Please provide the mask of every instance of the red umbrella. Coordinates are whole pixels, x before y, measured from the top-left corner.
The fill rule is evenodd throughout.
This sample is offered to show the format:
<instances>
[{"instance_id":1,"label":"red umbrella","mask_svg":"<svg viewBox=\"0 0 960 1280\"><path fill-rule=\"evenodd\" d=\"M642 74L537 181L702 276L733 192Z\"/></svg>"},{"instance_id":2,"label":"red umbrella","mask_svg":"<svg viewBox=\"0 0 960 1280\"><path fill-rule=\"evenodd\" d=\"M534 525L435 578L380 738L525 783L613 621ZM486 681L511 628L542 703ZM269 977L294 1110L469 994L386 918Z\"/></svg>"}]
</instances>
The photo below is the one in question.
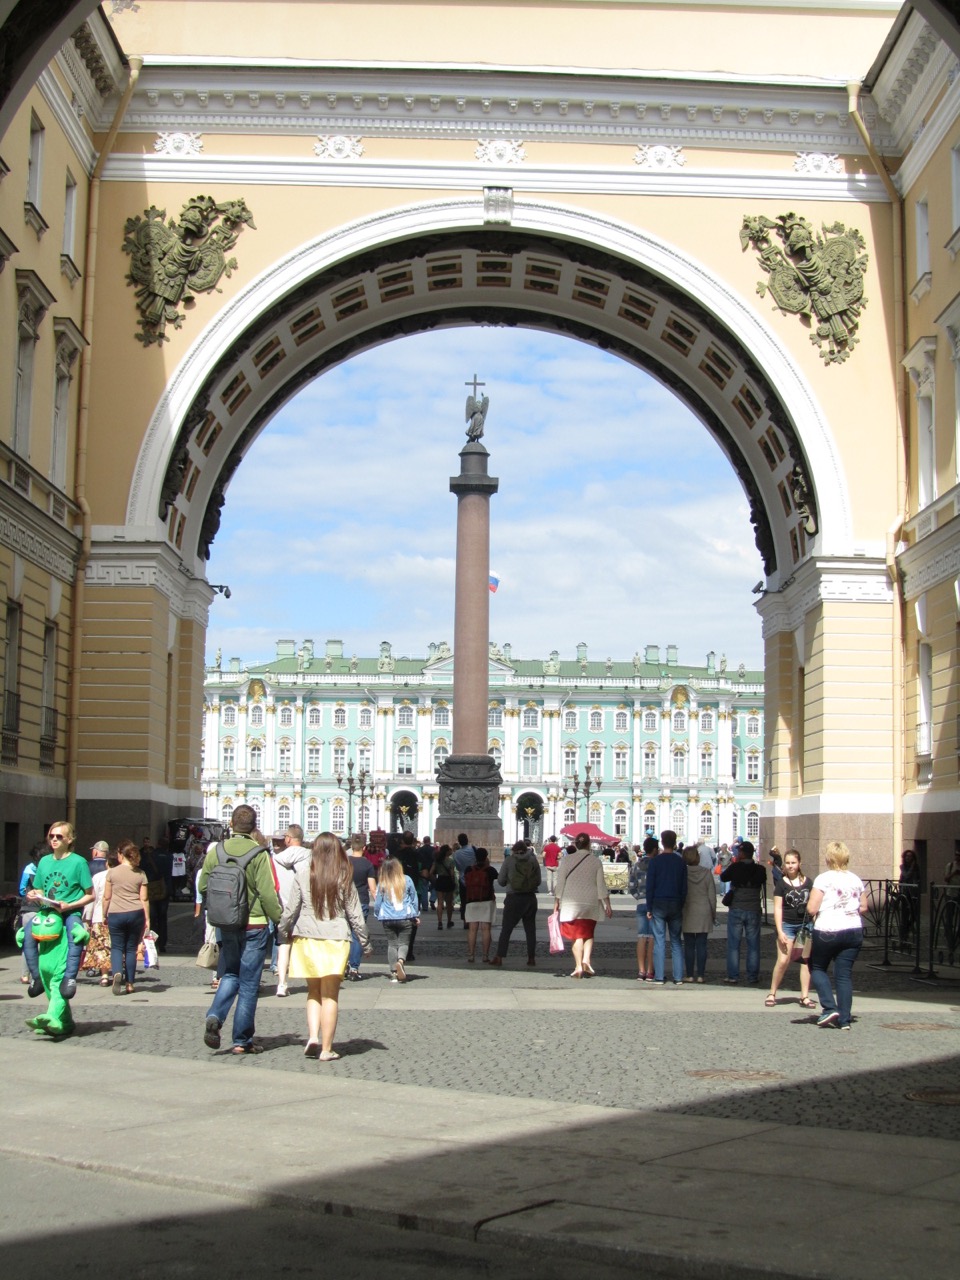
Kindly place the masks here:
<instances>
[{"instance_id":1,"label":"red umbrella","mask_svg":"<svg viewBox=\"0 0 960 1280\"><path fill-rule=\"evenodd\" d=\"M594 842L610 845L620 843L620 837L606 834L595 823L585 822L568 824L562 828L560 834L572 839L581 834L585 834Z\"/></svg>"}]
</instances>

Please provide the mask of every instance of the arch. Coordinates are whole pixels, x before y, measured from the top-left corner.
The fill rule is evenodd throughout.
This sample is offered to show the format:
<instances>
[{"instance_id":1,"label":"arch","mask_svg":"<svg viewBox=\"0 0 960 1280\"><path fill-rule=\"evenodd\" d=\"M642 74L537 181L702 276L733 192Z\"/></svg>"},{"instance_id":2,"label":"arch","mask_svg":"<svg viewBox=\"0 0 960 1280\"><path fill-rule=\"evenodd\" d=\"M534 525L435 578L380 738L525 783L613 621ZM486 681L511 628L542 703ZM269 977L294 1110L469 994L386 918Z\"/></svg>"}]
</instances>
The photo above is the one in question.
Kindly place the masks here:
<instances>
[{"instance_id":1,"label":"arch","mask_svg":"<svg viewBox=\"0 0 960 1280\"><path fill-rule=\"evenodd\" d=\"M717 440L744 486L769 585L778 586L798 562L813 554L849 553L852 540L850 505L838 452L825 416L797 364L752 307L710 270L652 234L598 215L557 204L518 199L510 229L485 226L483 200L473 197L414 205L341 226L289 254L258 277L209 323L177 367L147 426L132 480L126 514L129 537L166 540L198 576L216 531L227 485L253 440L292 394L332 365L399 334L482 319L490 323L549 329L603 347L646 369L677 393ZM797 470L808 493L804 504L793 481Z\"/></svg>"}]
</instances>

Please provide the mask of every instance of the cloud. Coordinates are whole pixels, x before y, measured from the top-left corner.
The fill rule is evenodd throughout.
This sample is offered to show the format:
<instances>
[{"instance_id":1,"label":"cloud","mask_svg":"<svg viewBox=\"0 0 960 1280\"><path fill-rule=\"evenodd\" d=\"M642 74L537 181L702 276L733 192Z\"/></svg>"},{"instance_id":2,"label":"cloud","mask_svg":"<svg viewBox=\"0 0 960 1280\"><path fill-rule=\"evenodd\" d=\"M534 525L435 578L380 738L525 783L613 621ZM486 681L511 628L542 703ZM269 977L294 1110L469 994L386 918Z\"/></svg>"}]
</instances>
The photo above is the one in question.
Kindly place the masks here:
<instances>
[{"instance_id":1,"label":"cloud","mask_svg":"<svg viewBox=\"0 0 960 1280\"><path fill-rule=\"evenodd\" d=\"M371 654L382 639L391 639L397 653L423 654L430 640L452 639L456 504L448 482L459 466L466 381L477 370L491 397L485 440L501 489L491 502L491 561L503 580L491 603L491 636L521 657L541 657L556 647L566 656L584 639L596 656L626 658L645 643L679 643L682 662L701 663L709 648L755 667L761 662L762 642L749 588L762 572L742 491L718 445L679 400L644 372L580 342L528 330L468 328L441 330L385 344L324 374L280 411L255 443L232 483L210 564L209 578L231 584L232 601L216 599L207 644L249 660L271 656L277 637L343 638L347 653Z\"/></svg>"}]
</instances>

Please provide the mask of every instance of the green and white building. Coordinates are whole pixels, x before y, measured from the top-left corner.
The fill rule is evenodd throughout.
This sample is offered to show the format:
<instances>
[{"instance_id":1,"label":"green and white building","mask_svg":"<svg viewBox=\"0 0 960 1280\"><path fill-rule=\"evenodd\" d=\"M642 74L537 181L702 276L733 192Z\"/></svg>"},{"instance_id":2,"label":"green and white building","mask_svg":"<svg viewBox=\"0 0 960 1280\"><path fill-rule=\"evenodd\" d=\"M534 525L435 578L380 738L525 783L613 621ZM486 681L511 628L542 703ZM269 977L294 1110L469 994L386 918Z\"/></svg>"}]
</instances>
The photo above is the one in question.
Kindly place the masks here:
<instances>
[{"instance_id":1,"label":"green and white building","mask_svg":"<svg viewBox=\"0 0 960 1280\"><path fill-rule=\"evenodd\" d=\"M704 666L681 661L677 647L650 645L627 661L591 658L582 643L573 657L515 658L509 645L490 647L489 749L502 769L501 815L508 840L526 834L539 843L569 822L589 821L633 844L649 832L672 826L685 840L702 835L712 843L730 842L736 834L758 837L763 774L764 689L762 673L708 654ZM447 643L430 644L424 657L395 656L388 641L374 657L345 656L343 642L329 639L321 650L310 641L279 640L273 661L245 665L238 657L205 669L202 789L206 817L226 817L242 801L256 808L264 833L276 833L295 821L308 833L411 829L421 835L433 832L437 816L436 766L452 750L453 655Z\"/></svg>"}]
</instances>

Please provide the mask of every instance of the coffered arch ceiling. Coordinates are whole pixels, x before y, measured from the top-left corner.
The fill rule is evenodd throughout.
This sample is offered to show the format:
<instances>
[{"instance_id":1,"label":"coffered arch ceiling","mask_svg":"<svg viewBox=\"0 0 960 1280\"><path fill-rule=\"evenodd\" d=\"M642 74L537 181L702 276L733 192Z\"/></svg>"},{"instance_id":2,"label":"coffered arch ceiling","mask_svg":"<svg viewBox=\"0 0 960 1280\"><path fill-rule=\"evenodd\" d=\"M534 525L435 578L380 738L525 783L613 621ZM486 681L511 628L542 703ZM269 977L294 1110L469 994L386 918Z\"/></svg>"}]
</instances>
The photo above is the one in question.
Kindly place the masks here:
<instances>
[{"instance_id":1,"label":"coffered arch ceiling","mask_svg":"<svg viewBox=\"0 0 960 1280\"><path fill-rule=\"evenodd\" d=\"M769 586L780 585L809 554L849 542L846 490L829 433L800 375L748 308L700 270L650 239L563 209L516 210L512 226L479 225L439 225L464 220L459 210L420 207L367 230L369 242L314 269L301 253L297 264L280 264L210 326L173 380L147 431L128 505L127 526L141 532L152 524L192 572L201 572L219 525L227 486L254 440L282 405L304 385L352 355L399 336L450 325L517 325L556 332L607 349L656 376L688 405L721 446L743 485ZM832 529L820 530L820 510L830 513ZM630 256L615 251L618 239L637 250ZM645 422L637 421L637 450L642 451ZM350 247L365 237L352 233L342 236ZM765 350L749 349L750 330ZM396 235L405 223L417 228Z\"/></svg>"}]
</instances>

